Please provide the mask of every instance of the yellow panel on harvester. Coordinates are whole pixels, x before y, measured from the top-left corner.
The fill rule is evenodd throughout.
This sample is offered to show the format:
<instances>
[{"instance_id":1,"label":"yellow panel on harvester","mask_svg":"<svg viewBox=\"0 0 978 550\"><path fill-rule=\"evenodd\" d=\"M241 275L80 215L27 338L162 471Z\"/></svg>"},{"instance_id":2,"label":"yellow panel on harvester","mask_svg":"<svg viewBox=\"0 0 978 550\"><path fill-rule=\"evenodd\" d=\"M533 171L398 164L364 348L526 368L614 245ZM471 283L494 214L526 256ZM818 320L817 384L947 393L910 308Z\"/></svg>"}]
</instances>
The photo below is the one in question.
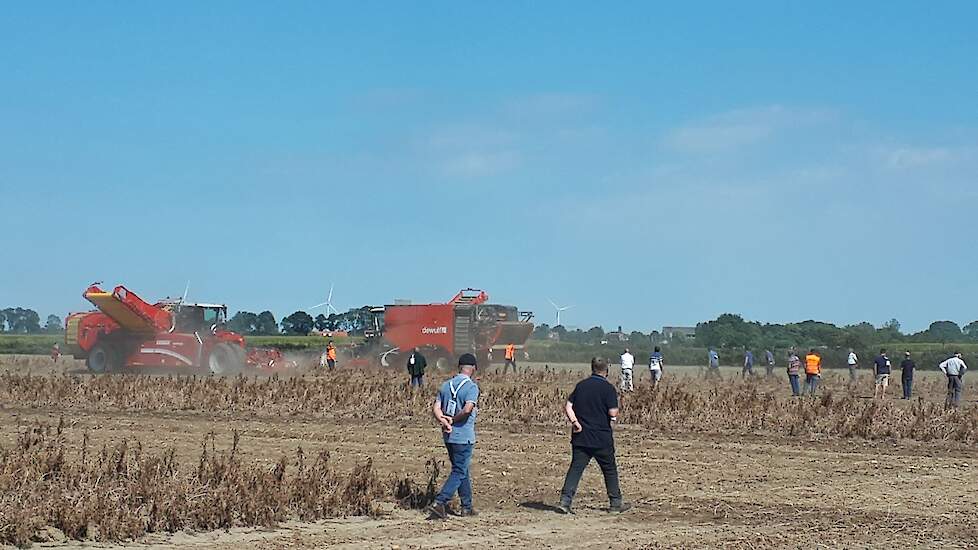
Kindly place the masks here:
<instances>
[{"instance_id":1,"label":"yellow panel on harvester","mask_svg":"<svg viewBox=\"0 0 978 550\"><path fill-rule=\"evenodd\" d=\"M134 331L145 332L154 332L154 327L150 322L135 313L111 293L103 292L97 293L91 292L85 294L85 298L95 305L98 309L107 315L124 328Z\"/></svg>"}]
</instances>

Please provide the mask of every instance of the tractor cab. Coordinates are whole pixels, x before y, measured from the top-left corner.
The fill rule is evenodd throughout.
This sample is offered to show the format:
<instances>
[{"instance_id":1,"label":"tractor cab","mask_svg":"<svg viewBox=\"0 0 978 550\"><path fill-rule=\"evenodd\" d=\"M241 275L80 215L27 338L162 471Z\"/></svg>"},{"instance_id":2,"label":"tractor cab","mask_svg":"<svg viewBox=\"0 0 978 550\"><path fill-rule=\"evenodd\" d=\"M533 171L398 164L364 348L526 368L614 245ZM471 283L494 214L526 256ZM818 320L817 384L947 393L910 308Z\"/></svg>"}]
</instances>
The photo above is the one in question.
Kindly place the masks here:
<instances>
[{"instance_id":1,"label":"tractor cab","mask_svg":"<svg viewBox=\"0 0 978 550\"><path fill-rule=\"evenodd\" d=\"M178 332L189 333L210 333L224 326L227 318L227 306L220 304L183 303L177 306L174 311L175 324L173 329Z\"/></svg>"}]
</instances>

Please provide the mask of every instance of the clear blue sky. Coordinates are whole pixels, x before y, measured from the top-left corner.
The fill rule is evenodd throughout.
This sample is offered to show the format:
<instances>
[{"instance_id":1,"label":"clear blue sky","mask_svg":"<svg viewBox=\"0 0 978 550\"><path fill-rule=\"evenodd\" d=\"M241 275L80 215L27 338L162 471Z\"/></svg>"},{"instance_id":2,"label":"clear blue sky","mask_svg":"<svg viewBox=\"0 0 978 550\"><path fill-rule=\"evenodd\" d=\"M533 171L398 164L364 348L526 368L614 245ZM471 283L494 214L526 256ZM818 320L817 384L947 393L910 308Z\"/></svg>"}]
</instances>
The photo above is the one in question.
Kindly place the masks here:
<instances>
[{"instance_id":1,"label":"clear blue sky","mask_svg":"<svg viewBox=\"0 0 978 550\"><path fill-rule=\"evenodd\" d=\"M883 322L893 316L914 331L939 318L965 323L978 318L978 262L973 217L978 201L978 3L776 2L666 4L569 2L418 3L390 2L23 3L6 5L0 24L0 176L3 259L0 307L24 305L45 314L84 308L80 293L90 281L121 282L149 298L180 294L189 278L192 298L227 302L233 309L270 309L279 316L321 301L333 281L338 307L388 303L395 298L444 301L462 286L485 287L496 301L535 310L539 321L554 322L548 299L577 306L562 317L567 325L645 330L706 320L728 311L765 321Z\"/></svg>"}]
</instances>

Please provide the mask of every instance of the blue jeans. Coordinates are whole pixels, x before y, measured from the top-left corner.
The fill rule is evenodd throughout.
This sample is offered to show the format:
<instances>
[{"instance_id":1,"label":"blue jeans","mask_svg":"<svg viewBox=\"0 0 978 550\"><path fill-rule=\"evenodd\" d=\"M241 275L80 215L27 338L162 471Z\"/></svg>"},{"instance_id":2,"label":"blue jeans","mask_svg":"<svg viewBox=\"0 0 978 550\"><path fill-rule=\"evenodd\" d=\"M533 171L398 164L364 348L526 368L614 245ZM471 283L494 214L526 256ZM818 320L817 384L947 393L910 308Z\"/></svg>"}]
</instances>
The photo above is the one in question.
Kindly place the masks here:
<instances>
[{"instance_id":1,"label":"blue jeans","mask_svg":"<svg viewBox=\"0 0 978 550\"><path fill-rule=\"evenodd\" d=\"M419 386L419 387L423 385L423 375L411 375L411 379L410 384L412 386Z\"/></svg>"},{"instance_id":2,"label":"blue jeans","mask_svg":"<svg viewBox=\"0 0 978 550\"><path fill-rule=\"evenodd\" d=\"M792 395L796 396L800 395L801 391L799 378L799 374L789 374L789 379L792 391Z\"/></svg>"},{"instance_id":3,"label":"blue jeans","mask_svg":"<svg viewBox=\"0 0 978 550\"><path fill-rule=\"evenodd\" d=\"M451 472L444 484L440 493L435 500L437 504L445 504L451 500L456 492L458 492L461 503L463 509L472 509L472 493L469 470L474 444L460 444L446 443L447 448L452 466Z\"/></svg>"},{"instance_id":4,"label":"blue jeans","mask_svg":"<svg viewBox=\"0 0 978 550\"><path fill-rule=\"evenodd\" d=\"M909 372L902 375L902 381L903 395L905 399L909 399L912 397L913 373Z\"/></svg>"}]
</instances>

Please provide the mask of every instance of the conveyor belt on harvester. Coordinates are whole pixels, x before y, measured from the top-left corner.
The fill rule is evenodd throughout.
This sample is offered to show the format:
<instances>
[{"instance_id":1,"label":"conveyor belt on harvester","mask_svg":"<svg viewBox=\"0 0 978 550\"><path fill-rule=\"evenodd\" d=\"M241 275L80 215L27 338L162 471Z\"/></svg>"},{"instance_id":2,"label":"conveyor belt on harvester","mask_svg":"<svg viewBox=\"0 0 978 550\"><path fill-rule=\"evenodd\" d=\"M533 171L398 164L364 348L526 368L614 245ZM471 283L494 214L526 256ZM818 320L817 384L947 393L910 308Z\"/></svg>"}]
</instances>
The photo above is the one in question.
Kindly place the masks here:
<instances>
[{"instance_id":1,"label":"conveyor belt on harvester","mask_svg":"<svg viewBox=\"0 0 978 550\"><path fill-rule=\"evenodd\" d=\"M153 332L155 328L153 320L145 317L140 311L122 299L125 295L119 296L117 292L86 292L84 297L123 328L139 332Z\"/></svg>"}]
</instances>

